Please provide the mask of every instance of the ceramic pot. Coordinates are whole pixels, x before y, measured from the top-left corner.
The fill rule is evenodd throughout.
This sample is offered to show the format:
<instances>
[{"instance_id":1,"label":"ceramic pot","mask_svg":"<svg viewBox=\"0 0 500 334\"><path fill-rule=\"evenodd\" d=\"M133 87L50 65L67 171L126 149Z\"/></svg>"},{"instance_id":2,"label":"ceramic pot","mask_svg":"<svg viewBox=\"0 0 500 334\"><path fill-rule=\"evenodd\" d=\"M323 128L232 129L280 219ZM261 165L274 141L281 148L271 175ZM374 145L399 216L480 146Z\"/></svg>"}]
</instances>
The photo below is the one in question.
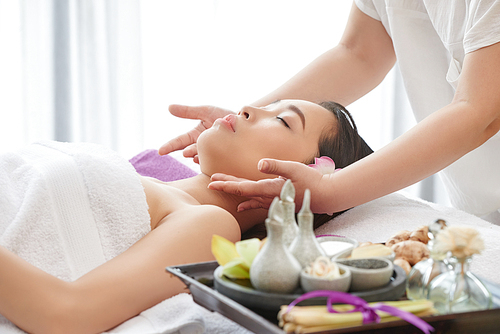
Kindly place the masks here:
<instances>
[{"instance_id":1,"label":"ceramic pot","mask_svg":"<svg viewBox=\"0 0 500 334\"><path fill-rule=\"evenodd\" d=\"M310 191L306 189L304 196L303 204L298 215L299 234L297 236L290 246L290 250L293 255L299 262L303 268L309 265L320 256L326 256L325 252L317 240L313 228L313 224L314 216L310 209Z\"/></svg>"},{"instance_id":2,"label":"ceramic pot","mask_svg":"<svg viewBox=\"0 0 500 334\"><path fill-rule=\"evenodd\" d=\"M267 241L257 255L254 260L250 268L250 280L254 288L264 292L289 294L293 292L299 285L301 266L299 262L295 259L283 242L283 226L281 218L277 214L277 206L281 206L277 196L271 205L269 212L269 218L265 221L267 232Z\"/></svg>"},{"instance_id":3,"label":"ceramic pot","mask_svg":"<svg viewBox=\"0 0 500 334\"><path fill-rule=\"evenodd\" d=\"M295 217L295 189L290 179L288 179L283 186L281 192L280 196L283 209L283 241L286 247L289 247L298 234L299 229Z\"/></svg>"}]
</instances>

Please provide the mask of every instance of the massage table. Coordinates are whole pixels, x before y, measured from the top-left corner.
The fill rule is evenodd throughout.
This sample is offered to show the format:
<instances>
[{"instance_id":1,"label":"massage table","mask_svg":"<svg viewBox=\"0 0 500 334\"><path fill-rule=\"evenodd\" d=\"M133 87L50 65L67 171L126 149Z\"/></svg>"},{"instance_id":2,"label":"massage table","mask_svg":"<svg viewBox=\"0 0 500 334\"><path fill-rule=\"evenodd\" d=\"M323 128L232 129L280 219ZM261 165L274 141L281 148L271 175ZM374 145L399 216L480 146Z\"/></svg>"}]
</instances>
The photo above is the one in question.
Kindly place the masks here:
<instances>
[{"instance_id":1,"label":"massage table","mask_svg":"<svg viewBox=\"0 0 500 334\"><path fill-rule=\"evenodd\" d=\"M316 235L333 234L353 238L359 241L384 242L393 234L401 230L412 230L422 225L427 225L437 219L444 219L450 225L463 225L475 227L484 239L486 248L481 255L474 256L471 269L476 275L492 283L500 284L500 247L498 241L500 237L500 226L494 225L479 218L459 210L427 202L404 193L394 193L351 209L324 224L315 231ZM195 303L189 293L183 293L164 301L107 332L110 333L176 333L181 334L210 333L231 334L235 333L246 334L250 332L232 321L215 312L211 312ZM128 162L122 163L123 170L131 177L137 171L140 175L155 177L165 182L193 176L197 173L171 156L159 156L155 150L147 150L135 156ZM69 267L64 269L62 278L73 280L86 271L122 251L136 240L147 233L148 217L137 217L143 224L139 230L125 236L129 242L125 245L111 241L103 254L90 254L93 260L78 268ZM103 182L121 184L122 178L113 176L118 157L97 150L105 164L109 162L109 174L89 175L97 179L91 187L95 191L107 190ZM95 238L90 232L84 230L85 242L81 241L79 235L68 236L76 245L71 254L77 258L90 247ZM25 333L5 319L0 315L0 333ZM73 157L73 147L66 148L64 144L56 149L64 152L63 162L71 165L73 162L65 156ZM38 149L27 153L29 159L40 160ZM33 239L54 237L44 230ZM8 156L10 163L18 163L17 156ZM135 185L129 192L144 192ZM87 161L80 161L76 158L76 165L86 165ZM126 214L132 216L137 215L135 208ZM52 165L45 165L46 172L51 172ZM111 187L106 196L113 197ZM118 216L122 212L121 208L116 210ZM108 229L105 218L102 225ZM9 162L2 168L10 168ZM116 232L110 231L105 232L111 235ZM44 144L50 149L52 144ZM108 206L103 206L101 210L106 210ZM36 251L40 251L41 247L35 247ZM47 273L54 268L46 268ZM0 179L0 183L9 181ZM47 205L43 202L36 205ZM85 178L80 182L88 182Z\"/></svg>"}]
</instances>

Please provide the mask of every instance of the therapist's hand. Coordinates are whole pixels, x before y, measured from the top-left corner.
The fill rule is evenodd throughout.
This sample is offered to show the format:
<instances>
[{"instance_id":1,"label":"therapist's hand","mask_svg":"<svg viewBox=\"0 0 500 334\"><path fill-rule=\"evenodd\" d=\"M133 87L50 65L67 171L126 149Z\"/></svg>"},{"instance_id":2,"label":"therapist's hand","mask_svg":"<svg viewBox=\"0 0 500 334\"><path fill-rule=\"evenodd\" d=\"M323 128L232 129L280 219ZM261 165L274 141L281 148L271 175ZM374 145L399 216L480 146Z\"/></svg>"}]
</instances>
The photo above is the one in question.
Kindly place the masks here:
<instances>
[{"instance_id":1,"label":"therapist's hand","mask_svg":"<svg viewBox=\"0 0 500 334\"><path fill-rule=\"evenodd\" d=\"M277 175L280 177L269 179L265 179L257 181L252 181L223 174L216 174L212 175L212 182L207 186L211 189L250 198L250 200L240 203L238 207L238 211L250 210L260 208L269 208L272 201L276 196L280 196L281 189L286 179L291 179L294 186L296 195L295 200L297 211L302 205L303 196L305 189L311 190L311 210L315 213L331 213L329 206L329 201L324 198L329 195L325 193L325 182L329 183L329 175L323 175L320 171L297 162L283 161L271 159L262 159L258 165L258 169L262 172L268 174Z\"/></svg>"},{"instance_id":2,"label":"therapist's hand","mask_svg":"<svg viewBox=\"0 0 500 334\"><path fill-rule=\"evenodd\" d=\"M216 119L221 118L233 112L229 110L213 106L194 106L174 105L170 105L169 110L171 114L177 117L191 119L199 119L200 123L193 129L169 141L160 147L159 152L160 155L165 155L178 150L184 149L183 154L184 156L193 158L194 162L198 163L196 142L200 134L205 130L211 127Z\"/></svg>"}]
</instances>

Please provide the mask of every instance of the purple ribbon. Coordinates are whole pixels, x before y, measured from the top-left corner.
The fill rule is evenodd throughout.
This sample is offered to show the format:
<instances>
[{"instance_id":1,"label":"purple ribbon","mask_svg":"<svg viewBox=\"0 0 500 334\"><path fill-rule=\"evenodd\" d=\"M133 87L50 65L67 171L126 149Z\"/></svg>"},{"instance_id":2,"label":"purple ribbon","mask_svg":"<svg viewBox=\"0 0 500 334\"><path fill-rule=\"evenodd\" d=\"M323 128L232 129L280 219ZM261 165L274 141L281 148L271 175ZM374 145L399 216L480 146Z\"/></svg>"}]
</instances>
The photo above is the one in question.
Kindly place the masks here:
<instances>
[{"instance_id":1,"label":"purple ribbon","mask_svg":"<svg viewBox=\"0 0 500 334\"><path fill-rule=\"evenodd\" d=\"M288 308L286 312L288 312L297 304L302 301L310 298L323 297L327 297L327 310L331 313L346 313L359 312L362 314L363 324L375 322L380 322L380 316L375 311L377 310L385 312L404 320L428 334L435 329L426 322L413 314L388 305L380 303L370 306L366 301L361 298L348 293L335 291L323 290L318 290L306 293L301 296L288 305ZM341 312L336 311L332 306L333 303L340 303L353 305L355 308L349 311Z\"/></svg>"}]
</instances>

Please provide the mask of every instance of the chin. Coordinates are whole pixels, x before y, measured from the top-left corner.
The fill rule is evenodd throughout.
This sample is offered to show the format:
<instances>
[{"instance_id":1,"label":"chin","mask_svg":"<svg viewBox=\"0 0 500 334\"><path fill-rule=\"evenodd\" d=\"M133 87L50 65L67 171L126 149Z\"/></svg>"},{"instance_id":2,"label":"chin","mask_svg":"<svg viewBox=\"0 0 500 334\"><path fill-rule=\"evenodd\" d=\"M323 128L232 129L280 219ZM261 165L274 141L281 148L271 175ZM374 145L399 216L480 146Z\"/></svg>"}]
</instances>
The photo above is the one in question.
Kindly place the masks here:
<instances>
[{"instance_id":1,"label":"chin","mask_svg":"<svg viewBox=\"0 0 500 334\"><path fill-rule=\"evenodd\" d=\"M198 137L198 154L200 169L201 173L211 176L216 173L221 173L237 177L256 181L261 179L273 177L269 175L259 172L257 166L260 159L256 159L254 154L252 159L248 152L242 152L238 147L228 147L223 140L218 140L215 133L210 133L207 130Z\"/></svg>"}]
</instances>

